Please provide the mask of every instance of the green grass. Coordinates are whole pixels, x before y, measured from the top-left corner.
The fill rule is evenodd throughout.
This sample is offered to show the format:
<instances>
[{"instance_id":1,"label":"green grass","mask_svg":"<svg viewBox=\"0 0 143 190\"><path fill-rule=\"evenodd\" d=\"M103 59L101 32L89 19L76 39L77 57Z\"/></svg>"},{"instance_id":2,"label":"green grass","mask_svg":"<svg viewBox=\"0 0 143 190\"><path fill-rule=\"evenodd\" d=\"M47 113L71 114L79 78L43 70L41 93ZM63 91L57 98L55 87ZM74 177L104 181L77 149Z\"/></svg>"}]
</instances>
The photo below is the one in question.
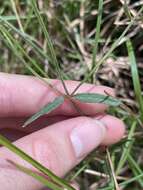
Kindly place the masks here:
<instances>
[{"instance_id":1,"label":"green grass","mask_svg":"<svg viewBox=\"0 0 143 190\"><path fill-rule=\"evenodd\" d=\"M118 96L120 96L125 105L120 107L109 110L109 113L119 117L126 123L127 129L126 135L121 142L109 148L110 152L108 156L110 163L105 161L106 155L98 151L92 154L82 163L69 174L67 180L74 179L80 181L80 185L82 189L86 189L84 180L88 181L88 189L96 182L98 185L98 189L115 189L115 182L117 188L118 184L124 190L132 189L141 190L143 187L143 163L141 159L142 155L143 142L141 138L142 137L143 107L143 96L142 81L143 72L140 68L139 61L142 54L142 22L142 4L136 4L142 1L136 1L131 4L117 2L113 1L94 1L68 0L70 1L63 0L56 2L52 5L47 1L39 8L34 1L6 0L0 3L0 67L2 72L17 73L21 74L34 75L47 83L52 89L57 90L41 77L50 78L59 78L65 90L65 94L70 95L63 79L79 80L80 84L75 88L71 95L73 96L81 85L85 82L91 82L95 84L104 84L115 87ZM49 182L26 168L13 163L17 168L39 180L45 185L53 189L58 189L57 184L62 185L68 189L74 189L67 185L67 181L54 176L56 185ZM12 146L9 141L0 136L0 143L4 145L31 163L37 163L36 161L28 159L28 155L23 156L23 152ZM87 168L91 170L106 174L110 176L110 180L99 176L92 176L86 173ZM129 65L125 62L123 70L119 57L127 61ZM49 173L53 177L52 173L46 169L48 177ZM123 13L120 18L120 10L123 9ZM123 83L129 84L128 89ZM112 67L107 62L113 62ZM124 178L118 181L119 176ZM135 15L133 15L132 9L134 9ZM82 10L82 19L80 17Z\"/></svg>"},{"instance_id":2,"label":"green grass","mask_svg":"<svg viewBox=\"0 0 143 190\"><path fill-rule=\"evenodd\" d=\"M129 40L128 39L127 44L128 52L130 60L131 68L132 77L134 88L135 93L139 108L140 116L141 121L143 122L143 100L141 86L139 76L137 65L135 56L131 41Z\"/></svg>"}]
</instances>

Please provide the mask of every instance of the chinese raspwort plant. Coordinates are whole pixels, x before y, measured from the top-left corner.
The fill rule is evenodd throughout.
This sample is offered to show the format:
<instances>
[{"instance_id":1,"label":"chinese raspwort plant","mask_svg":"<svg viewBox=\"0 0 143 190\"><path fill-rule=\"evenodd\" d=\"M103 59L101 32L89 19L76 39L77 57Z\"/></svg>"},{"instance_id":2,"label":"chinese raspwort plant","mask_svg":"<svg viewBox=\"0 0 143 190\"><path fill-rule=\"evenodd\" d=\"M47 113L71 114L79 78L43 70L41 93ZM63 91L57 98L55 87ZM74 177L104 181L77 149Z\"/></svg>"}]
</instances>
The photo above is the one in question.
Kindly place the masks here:
<instances>
[{"instance_id":1,"label":"chinese raspwort plant","mask_svg":"<svg viewBox=\"0 0 143 190\"><path fill-rule=\"evenodd\" d=\"M76 109L76 103L75 105L74 100L78 100L85 103L102 103L106 104L110 106L119 106L121 103L121 101L112 97L107 95L103 95L94 93L78 93L80 94L70 95L65 95L57 97L54 101L50 103L45 106L38 112L31 117L24 123L23 127L25 127L40 117L46 114L51 112L57 108L64 103L64 101L66 98L72 101L72 103L74 103Z\"/></svg>"},{"instance_id":2,"label":"chinese raspwort plant","mask_svg":"<svg viewBox=\"0 0 143 190\"><path fill-rule=\"evenodd\" d=\"M42 32L47 43L47 51L43 51L38 45L37 41L25 32L23 29L19 15L17 13L15 5L13 0L11 0L16 17L20 27L20 31L12 24L6 21L4 17L0 16L0 37L2 36L4 41L12 51L15 56L23 63L32 74L45 81L42 77L48 78L47 74L36 64L34 59L31 58L24 48L20 43L19 40L15 39L11 33L13 32L20 36L34 51L37 56L41 58L42 57L49 61L50 69L54 71L58 76L61 80L66 94L59 93L59 97L58 97L48 104L38 112L31 117L24 123L23 127L25 127L40 117L51 112L56 109L64 103L65 99L71 100L71 102L74 106L80 112L76 104L76 100L85 103L101 103L106 104L110 106L117 106L121 104L121 101L112 97L105 93L105 95L89 93L85 93L77 94L76 92L79 87L85 82L94 80L93 76L97 72L99 68L120 44L127 33L136 20L138 15L142 12L142 7L136 16L132 18L130 23L121 35L116 41L114 41L109 50L100 60L96 60L97 56L98 48L100 41L100 31L102 22L103 0L99 1L99 11L97 25L96 29L95 42L93 52L92 68L87 75L75 89L70 95L63 80L64 77L60 69L58 61L56 57L51 39L46 26L43 20L42 15L38 9L37 4L35 0L31 0L30 4L33 12L32 17L37 18L40 28ZM43 183L47 187L54 190L63 190L63 188L69 190L73 190L66 181L56 176L50 171L39 163L26 154L17 147L15 146L9 141L0 135L0 144L8 148L15 153L28 162L36 168L42 173L48 176L48 180L42 176L41 176L22 166L20 166L16 163L10 163L15 165L18 169L33 177ZM126 157L124 151L123 152L122 158L125 158L125 159L122 159L122 163L119 162L119 166L118 169L120 169L123 164L126 160ZM138 95L140 95L139 88L134 89L140 104L141 102L141 98L138 98ZM134 79L135 87L139 87L139 85L136 85L139 80L136 76ZM132 58L133 56L132 51L128 51L130 52L131 61L136 62ZM135 65L133 62L132 67L133 73L135 73ZM53 86L49 84L50 87L54 90ZM130 49L130 45L128 42L128 49ZM135 128L133 124L133 129ZM137 76L137 73L134 75ZM143 175L139 175L139 177ZM128 183L128 181L124 183Z\"/></svg>"}]
</instances>

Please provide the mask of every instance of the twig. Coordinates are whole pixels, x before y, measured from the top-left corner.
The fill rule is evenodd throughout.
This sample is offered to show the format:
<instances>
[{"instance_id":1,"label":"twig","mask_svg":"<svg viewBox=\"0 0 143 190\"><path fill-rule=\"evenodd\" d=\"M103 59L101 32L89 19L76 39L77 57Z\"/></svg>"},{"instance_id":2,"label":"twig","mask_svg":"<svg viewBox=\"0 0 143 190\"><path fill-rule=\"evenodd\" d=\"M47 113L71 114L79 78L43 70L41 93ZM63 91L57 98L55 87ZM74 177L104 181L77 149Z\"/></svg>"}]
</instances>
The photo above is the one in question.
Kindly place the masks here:
<instances>
[{"instance_id":1,"label":"twig","mask_svg":"<svg viewBox=\"0 0 143 190\"><path fill-rule=\"evenodd\" d=\"M113 166L112 162L109 151L110 150L106 149L107 157L110 167L112 175L114 182L116 190L121 190L117 181L116 177Z\"/></svg>"}]
</instances>

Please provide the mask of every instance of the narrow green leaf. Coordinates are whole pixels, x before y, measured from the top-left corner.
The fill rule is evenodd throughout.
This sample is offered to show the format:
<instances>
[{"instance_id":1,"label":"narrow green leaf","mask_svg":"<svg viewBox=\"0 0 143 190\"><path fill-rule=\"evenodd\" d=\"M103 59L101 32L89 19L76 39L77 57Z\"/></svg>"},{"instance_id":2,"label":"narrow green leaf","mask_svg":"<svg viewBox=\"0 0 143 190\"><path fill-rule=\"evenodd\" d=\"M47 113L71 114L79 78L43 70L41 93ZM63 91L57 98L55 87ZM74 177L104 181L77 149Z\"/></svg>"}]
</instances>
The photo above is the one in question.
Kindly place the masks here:
<instances>
[{"instance_id":1,"label":"narrow green leaf","mask_svg":"<svg viewBox=\"0 0 143 190\"><path fill-rule=\"evenodd\" d=\"M24 34L24 30L21 22L20 17L17 10L16 4L14 0L11 0L11 4L13 11L15 14L19 27L22 33L23 32Z\"/></svg>"},{"instance_id":2,"label":"narrow green leaf","mask_svg":"<svg viewBox=\"0 0 143 190\"><path fill-rule=\"evenodd\" d=\"M130 155L132 154L128 154L128 156L127 160L129 164L129 166L132 171L135 177L136 176L137 176L143 173L143 171L140 167L138 162L136 162L136 160ZM138 179L138 182L143 189L143 177L142 179Z\"/></svg>"},{"instance_id":3,"label":"narrow green leaf","mask_svg":"<svg viewBox=\"0 0 143 190\"><path fill-rule=\"evenodd\" d=\"M143 123L143 100L141 87L139 75L137 65L135 56L132 44L130 40L128 40L127 43L127 48L130 62L131 68L132 77L134 88L135 93L137 101L138 101L139 108L140 110L141 120Z\"/></svg>"},{"instance_id":4,"label":"narrow green leaf","mask_svg":"<svg viewBox=\"0 0 143 190\"><path fill-rule=\"evenodd\" d=\"M61 105L64 101L64 97L62 96L61 96L57 98L52 102L48 104L38 112L31 117L24 123L23 127L25 127L40 117L48 113L49 113L54 110Z\"/></svg>"},{"instance_id":5,"label":"narrow green leaf","mask_svg":"<svg viewBox=\"0 0 143 190\"><path fill-rule=\"evenodd\" d=\"M131 20L132 20L132 15L129 8L127 1L122 1L124 2L123 5L124 11L127 17Z\"/></svg>"},{"instance_id":6,"label":"narrow green leaf","mask_svg":"<svg viewBox=\"0 0 143 190\"><path fill-rule=\"evenodd\" d=\"M59 76L65 91L67 95L69 95L68 88L67 90L66 85L63 79L62 73L57 59L53 44L49 34L46 26L44 22L42 17L39 12L36 1L35 0L31 0L31 2L32 8L35 14L36 15L42 30L46 40L47 40L47 46L49 50L50 57L52 61L51 63L56 69L56 71Z\"/></svg>"},{"instance_id":7,"label":"narrow green leaf","mask_svg":"<svg viewBox=\"0 0 143 190\"><path fill-rule=\"evenodd\" d=\"M33 59L31 59L31 58L21 46L17 40L13 38L13 37L10 33L5 27L1 26L0 27L0 31L3 35L4 36L3 40L6 44L6 46L7 44L9 48L10 47L15 55L19 58L21 62L23 62L26 67L33 75L38 76L39 74L24 60L23 56L25 56L31 63L44 77L48 78L47 74L40 68L38 64L35 63ZM6 39L7 41L4 40Z\"/></svg>"},{"instance_id":8,"label":"narrow green leaf","mask_svg":"<svg viewBox=\"0 0 143 190\"><path fill-rule=\"evenodd\" d=\"M101 0L99 1L98 10L98 14L96 27L96 31L94 43L93 53L92 62L92 70L96 65L96 61L97 61L96 59L98 51L98 47L100 38L101 25L102 21L103 5L103 0ZM94 72L92 75L93 80L94 82Z\"/></svg>"},{"instance_id":9,"label":"narrow green leaf","mask_svg":"<svg viewBox=\"0 0 143 190\"><path fill-rule=\"evenodd\" d=\"M132 147L133 143L132 139L134 134L137 127L137 123L136 120L134 121L133 122L129 132L127 139L128 140L125 144L123 151L122 149L122 154L120 159L118 163L118 165L116 170L116 174L117 176L120 172L125 163L130 152Z\"/></svg>"},{"instance_id":10,"label":"narrow green leaf","mask_svg":"<svg viewBox=\"0 0 143 190\"><path fill-rule=\"evenodd\" d=\"M48 60L50 59L48 55L45 53L44 52L42 49L43 48L38 46L38 42L31 36L26 33L23 33L19 30L13 25L1 16L0 17L0 27L3 26L5 26L7 29L8 31L9 29L15 32L27 43L32 47L36 55L41 56Z\"/></svg>"},{"instance_id":11,"label":"narrow green leaf","mask_svg":"<svg viewBox=\"0 0 143 190\"><path fill-rule=\"evenodd\" d=\"M48 180L48 179L37 173L31 170L30 169L16 163L10 160L7 160L8 162L14 166L19 170L32 177L42 183L44 186L49 188L53 190L62 190L63 188L56 185L52 182Z\"/></svg>"},{"instance_id":12,"label":"narrow green leaf","mask_svg":"<svg viewBox=\"0 0 143 190\"><path fill-rule=\"evenodd\" d=\"M75 190L74 188L69 185L68 184L65 180L60 178L53 173L47 168L42 165L37 161L32 158L32 157L27 154L22 150L13 144L6 138L4 136L0 135L0 145L4 146L14 153L16 154L24 160L26 161L41 172L47 176L56 184L60 186L62 186L66 188L68 190Z\"/></svg>"},{"instance_id":13,"label":"narrow green leaf","mask_svg":"<svg viewBox=\"0 0 143 190\"><path fill-rule=\"evenodd\" d=\"M74 98L75 99L76 99L82 102L91 103L101 103L106 104L110 106L119 106L121 103L121 101L115 98L110 96L104 95L93 93L79 93L81 94L77 94L73 96Z\"/></svg>"}]
</instances>

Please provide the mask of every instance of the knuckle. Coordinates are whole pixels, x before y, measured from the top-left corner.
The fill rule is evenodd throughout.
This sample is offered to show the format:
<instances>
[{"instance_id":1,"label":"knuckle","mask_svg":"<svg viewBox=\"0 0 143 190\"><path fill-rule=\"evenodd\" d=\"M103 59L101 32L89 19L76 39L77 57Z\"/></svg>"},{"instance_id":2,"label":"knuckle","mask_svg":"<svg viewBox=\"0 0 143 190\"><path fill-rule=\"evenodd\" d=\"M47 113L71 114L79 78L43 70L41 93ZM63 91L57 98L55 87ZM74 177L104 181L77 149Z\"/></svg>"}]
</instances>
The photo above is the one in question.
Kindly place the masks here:
<instances>
[{"instance_id":1,"label":"knuckle","mask_svg":"<svg viewBox=\"0 0 143 190\"><path fill-rule=\"evenodd\" d=\"M38 138L33 140L32 150L32 154L34 158L35 159L40 163L50 170L57 174L58 175L62 175L62 164L58 153L58 149L57 146L52 138L48 136L46 139L42 138L40 139Z\"/></svg>"}]
</instances>

